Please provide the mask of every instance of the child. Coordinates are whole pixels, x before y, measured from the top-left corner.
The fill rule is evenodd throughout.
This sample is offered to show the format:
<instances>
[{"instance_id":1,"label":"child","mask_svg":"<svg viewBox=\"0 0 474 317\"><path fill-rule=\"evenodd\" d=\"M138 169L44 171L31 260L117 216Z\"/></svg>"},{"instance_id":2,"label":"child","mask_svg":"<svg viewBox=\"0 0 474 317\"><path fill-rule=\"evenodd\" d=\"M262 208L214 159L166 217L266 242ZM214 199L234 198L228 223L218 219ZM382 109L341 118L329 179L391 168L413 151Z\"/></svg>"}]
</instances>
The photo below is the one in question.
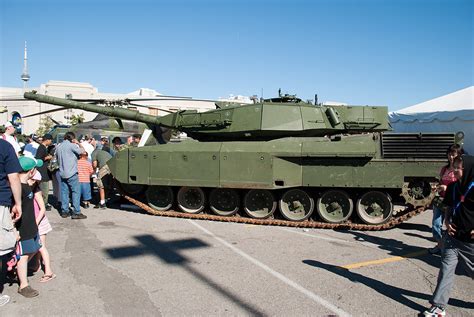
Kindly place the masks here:
<instances>
[{"instance_id":1,"label":"child","mask_svg":"<svg viewBox=\"0 0 474 317\"><path fill-rule=\"evenodd\" d=\"M37 258L37 263L35 263L38 268L42 267L41 266L41 259L43 260L44 268L44 274L39 281L43 283L49 281L55 278L56 276L52 271L50 261L50 256L48 251L46 247L46 234L53 230L45 213L45 206L41 191L39 188L39 184L41 180L41 174L37 170L33 177L27 182L34 190L34 205L36 221L38 228L38 232L40 236L42 246L39 250L39 254L34 258Z\"/></svg>"},{"instance_id":2,"label":"child","mask_svg":"<svg viewBox=\"0 0 474 317\"><path fill-rule=\"evenodd\" d=\"M34 207L34 195L32 189L28 184L28 180L30 180L36 172L36 167L40 167L44 164L42 160L36 160L30 157L21 156L18 160L23 171L19 173L22 191L22 216L16 225L20 235L19 246L20 259L17 264L17 274L19 281L18 293L28 298L35 297L39 295L38 291L29 286L27 276L27 268L29 259L41 248L41 242L38 233L38 229L35 218Z\"/></svg>"},{"instance_id":3,"label":"child","mask_svg":"<svg viewBox=\"0 0 474 317\"><path fill-rule=\"evenodd\" d=\"M89 201L92 198L91 193L91 184L90 180L91 176L94 172L90 161L88 161L88 156L87 152L81 154L77 164L78 168L78 177L79 179L81 196L84 208L89 208Z\"/></svg>"}]
</instances>

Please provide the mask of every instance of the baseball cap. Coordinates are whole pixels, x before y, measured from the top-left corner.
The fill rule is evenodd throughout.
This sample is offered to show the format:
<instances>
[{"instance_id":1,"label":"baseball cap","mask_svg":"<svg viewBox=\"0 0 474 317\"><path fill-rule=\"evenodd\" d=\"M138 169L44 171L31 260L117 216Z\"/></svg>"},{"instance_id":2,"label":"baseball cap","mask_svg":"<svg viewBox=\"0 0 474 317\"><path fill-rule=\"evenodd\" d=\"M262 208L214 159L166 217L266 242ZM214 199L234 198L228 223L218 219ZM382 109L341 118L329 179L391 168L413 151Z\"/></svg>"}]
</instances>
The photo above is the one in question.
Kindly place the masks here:
<instances>
[{"instance_id":1,"label":"baseball cap","mask_svg":"<svg viewBox=\"0 0 474 317\"><path fill-rule=\"evenodd\" d=\"M7 121L4 125L5 128L12 127L13 127L13 124L9 121Z\"/></svg>"},{"instance_id":2,"label":"baseball cap","mask_svg":"<svg viewBox=\"0 0 474 317\"><path fill-rule=\"evenodd\" d=\"M42 177L39 171L37 169L36 172L33 176L32 179L34 180L41 181L42 179Z\"/></svg>"},{"instance_id":3,"label":"baseball cap","mask_svg":"<svg viewBox=\"0 0 474 317\"><path fill-rule=\"evenodd\" d=\"M22 157L19 157L19 162L24 172L29 171L37 167L42 167L43 165L43 161L39 159L35 159L31 157L24 156L20 156Z\"/></svg>"},{"instance_id":4,"label":"baseball cap","mask_svg":"<svg viewBox=\"0 0 474 317\"><path fill-rule=\"evenodd\" d=\"M47 133L45 135L44 133L43 140L52 140L53 138L51 134Z\"/></svg>"}]
</instances>

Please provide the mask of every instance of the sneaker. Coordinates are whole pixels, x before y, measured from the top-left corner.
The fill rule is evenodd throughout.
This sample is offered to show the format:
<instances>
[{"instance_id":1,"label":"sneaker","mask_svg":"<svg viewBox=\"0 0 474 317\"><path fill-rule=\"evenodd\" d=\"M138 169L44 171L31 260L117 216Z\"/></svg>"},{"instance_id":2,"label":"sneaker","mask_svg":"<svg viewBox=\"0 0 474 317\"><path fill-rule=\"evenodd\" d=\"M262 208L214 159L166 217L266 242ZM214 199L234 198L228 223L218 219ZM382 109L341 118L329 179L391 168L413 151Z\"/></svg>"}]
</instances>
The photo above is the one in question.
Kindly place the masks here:
<instances>
[{"instance_id":1,"label":"sneaker","mask_svg":"<svg viewBox=\"0 0 474 317\"><path fill-rule=\"evenodd\" d=\"M84 202L84 206L83 207L84 209L88 209L90 206L89 202Z\"/></svg>"},{"instance_id":2,"label":"sneaker","mask_svg":"<svg viewBox=\"0 0 474 317\"><path fill-rule=\"evenodd\" d=\"M10 296L6 295L0 295L0 307L6 305L10 300Z\"/></svg>"},{"instance_id":3,"label":"sneaker","mask_svg":"<svg viewBox=\"0 0 474 317\"><path fill-rule=\"evenodd\" d=\"M25 297L30 298L35 297L39 295L39 292L31 287L32 286L27 286L21 289L19 287L18 292L18 293Z\"/></svg>"},{"instance_id":4,"label":"sneaker","mask_svg":"<svg viewBox=\"0 0 474 317\"><path fill-rule=\"evenodd\" d=\"M79 214L73 214L71 217L71 219L86 219L87 217L87 216L81 213L77 213Z\"/></svg>"},{"instance_id":5,"label":"sneaker","mask_svg":"<svg viewBox=\"0 0 474 317\"><path fill-rule=\"evenodd\" d=\"M104 204L100 204L100 203L96 205L95 204L94 209L105 209L107 208L104 202Z\"/></svg>"},{"instance_id":6,"label":"sneaker","mask_svg":"<svg viewBox=\"0 0 474 317\"><path fill-rule=\"evenodd\" d=\"M51 211L52 210L52 206L48 204L45 208L47 212L48 211Z\"/></svg>"},{"instance_id":7,"label":"sneaker","mask_svg":"<svg viewBox=\"0 0 474 317\"><path fill-rule=\"evenodd\" d=\"M441 253L441 249L437 246L434 247L429 249L428 252L433 255L435 254L439 254Z\"/></svg>"},{"instance_id":8,"label":"sneaker","mask_svg":"<svg viewBox=\"0 0 474 317\"><path fill-rule=\"evenodd\" d=\"M441 317L446 315L445 309L437 306L436 305L432 305L430 309L423 312L424 316L433 317Z\"/></svg>"},{"instance_id":9,"label":"sneaker","mask_svg":"<svg viewBox=\"0 0 474 317\"><path fill-rule=\"evenodd\" d=\"M67 218L71 215L67 212L64 212L60 214L62 218Z\"/></svg>"}]
</instances>

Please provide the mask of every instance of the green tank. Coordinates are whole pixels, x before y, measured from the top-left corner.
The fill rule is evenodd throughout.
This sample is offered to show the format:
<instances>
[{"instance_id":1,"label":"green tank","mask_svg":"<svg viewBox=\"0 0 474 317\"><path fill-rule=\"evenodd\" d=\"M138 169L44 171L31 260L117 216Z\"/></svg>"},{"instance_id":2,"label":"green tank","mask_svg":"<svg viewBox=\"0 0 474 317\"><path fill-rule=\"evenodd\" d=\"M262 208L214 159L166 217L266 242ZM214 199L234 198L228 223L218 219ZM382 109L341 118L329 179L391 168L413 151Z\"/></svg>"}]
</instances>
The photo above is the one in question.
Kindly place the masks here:
<instances>
[{"instance_id":1,"label":"green tank","mask_svg":"<svg viewBox=\"0 0 474 317\"><path fill-rule=\"evenodd\" d=\"M108 164L113 176L128 194L137 196L144 193L149 206L162 212L176 206L185 213L194 214L209 211L221 216L231 216L237 213L251 218L264 219L274 216L297 222L310 218L332 223L354 221L377 225L387 222L394 214L393 204L409 204L416 207L429 205L434 196L432 188L441 167L446 161L446 148L461 138L452 133L404 134L386 133L390 130L387 107L357 106L325 106L308 103L289 94L252 104L240 105L229 103L216 103L216 110L199 113L195 111L182 111L158 117L119 107L94 105L27 92L23 97L41 102L100 113L113 117L143 122L151 129L158 143L166 143L163 134L168 128L187 133L190 138L185 141L131 148L120 151Z\"/></svg>"}]
</instances>

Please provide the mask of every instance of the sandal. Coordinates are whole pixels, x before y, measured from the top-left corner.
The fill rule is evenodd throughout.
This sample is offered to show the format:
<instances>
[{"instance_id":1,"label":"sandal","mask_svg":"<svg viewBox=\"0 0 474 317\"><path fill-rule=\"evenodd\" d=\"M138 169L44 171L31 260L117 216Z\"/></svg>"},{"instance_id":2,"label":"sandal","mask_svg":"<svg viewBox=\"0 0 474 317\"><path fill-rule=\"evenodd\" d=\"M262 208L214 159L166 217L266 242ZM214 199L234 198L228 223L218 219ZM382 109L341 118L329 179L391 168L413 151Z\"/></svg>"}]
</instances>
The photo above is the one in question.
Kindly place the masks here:
<instances>
[{"instance_id":1,"label":"sandal","mask_svg":"<svg viewBox=\"0 0 474 317\"><path fill-rule=\"evenodd\" d=\"M21 289L19 287L18 292L18 293L25 297L30 298L35 297L39 295L39 292L31 287L32 286L27 286Z\"/></svg>"},{"instance_id":2,"label":"sandal","mask_svg":"<svg viewBox=\"0 0 474 317\"><path fill-rule=\"evenodd\" d=\"M48 275L44 275L40 278L39 282L44 283L49 281L55 278L56 278L56 274L53 273Z\"/></svg>"}]
</instances>

